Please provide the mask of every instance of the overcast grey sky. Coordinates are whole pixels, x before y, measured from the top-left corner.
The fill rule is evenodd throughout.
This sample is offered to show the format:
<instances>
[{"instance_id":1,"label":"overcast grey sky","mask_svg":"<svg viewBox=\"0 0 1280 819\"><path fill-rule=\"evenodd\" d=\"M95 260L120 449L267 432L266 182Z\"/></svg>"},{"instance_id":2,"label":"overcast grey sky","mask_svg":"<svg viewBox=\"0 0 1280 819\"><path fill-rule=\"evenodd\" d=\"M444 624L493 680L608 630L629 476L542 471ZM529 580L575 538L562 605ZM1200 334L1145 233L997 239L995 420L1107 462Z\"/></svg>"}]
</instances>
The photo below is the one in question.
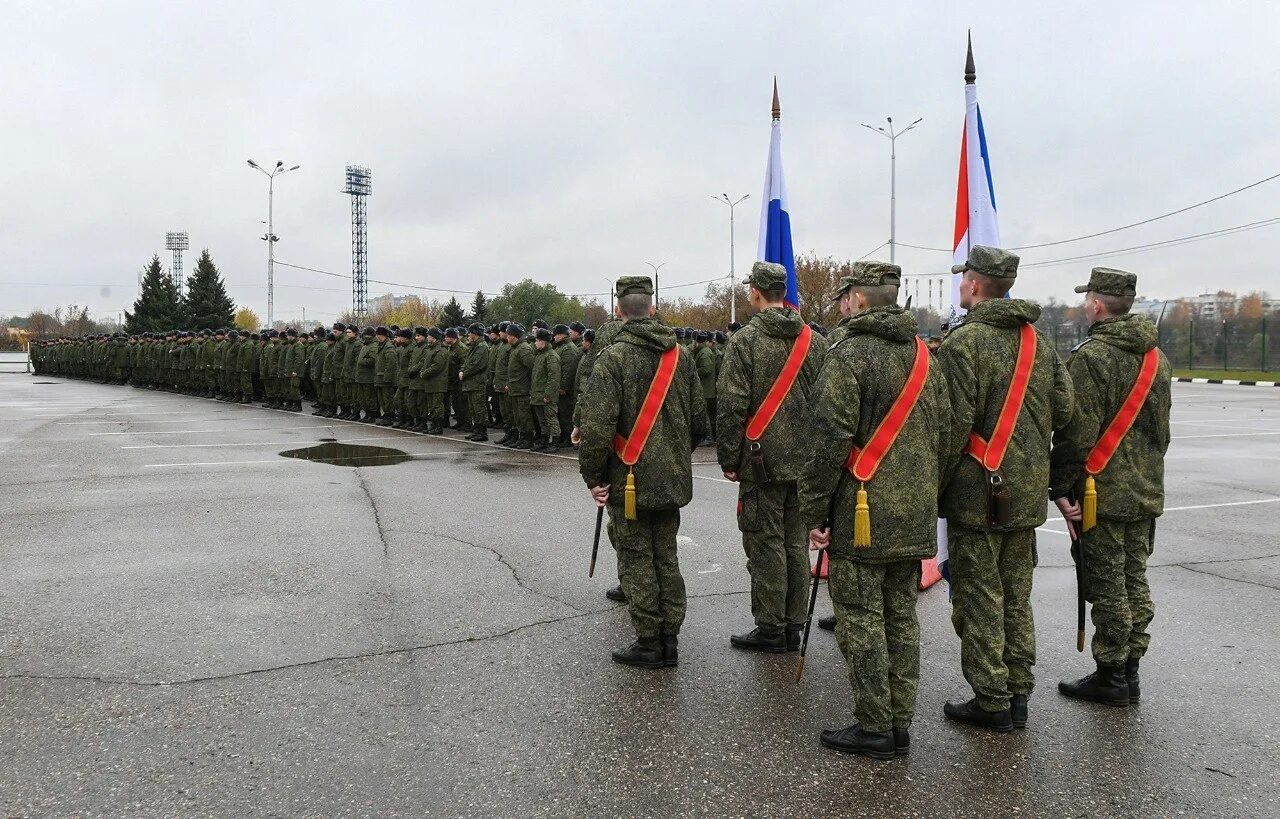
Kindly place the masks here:
<instances>
[{"instance_id":1,"label":"overcast grey sky","mask_svg":"<svg viewBox=\"0 0 1280 819\"><path fill-rule=\"evenodd\" d=\"M786 168L796 249L855 258L888 238L889 145L858 123L925 118L898 146L898 241L941 247L951 245L963 97L964 32L971 27L1004 243L1022 245L1085 234L1161 213L1279 173L1280 4L1267 2L1017 3L682 2L376 3L54 3L7 3L0 55L4 198L0 205L0 316L79 302L101 316L129 308L139 268L163 247L166 230L189 231L188 271L200 247L211 249L235 301L265 314L266 180L244 162L302 164L277 184L278 259L341 273L350 273L349 199L339 192L346 163L372 167L369 231L370 277L429 287L495 290L526 276L578 293L604 290L609 276L647 271L644 261L666 261L664 287L728 273L728 211L711 194L752 195L737 211L739 269L754 257L774 73L781 90ZM1280 290L1274 254L1280 226L1112 260L1140 274L1143 293L1171 297L1211 288ZM1112 236L1024 253L1024 263L1142 244L1280 216L1280 179L1205 208ZM332 318L350 306L350 281L277 267L276 318ZM1022 296L1066 298L1096 261L1027 269L1018 282ZM902 249L898 258L908 273L942 272L950 254Z\"/></svg>"}]
</instances>

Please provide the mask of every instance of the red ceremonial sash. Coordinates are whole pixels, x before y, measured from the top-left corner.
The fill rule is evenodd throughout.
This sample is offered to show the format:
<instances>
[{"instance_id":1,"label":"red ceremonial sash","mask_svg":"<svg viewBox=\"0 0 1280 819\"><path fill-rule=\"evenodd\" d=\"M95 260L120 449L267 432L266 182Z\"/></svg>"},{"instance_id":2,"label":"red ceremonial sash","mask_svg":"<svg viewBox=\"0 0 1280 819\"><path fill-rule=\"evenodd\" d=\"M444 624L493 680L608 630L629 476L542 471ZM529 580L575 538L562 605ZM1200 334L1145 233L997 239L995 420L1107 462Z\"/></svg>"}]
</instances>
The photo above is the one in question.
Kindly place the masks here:
<instances>
[{"instance_id":1,"label":"red ceremonial sash","mask_svg":"<svg viewBox=\"0 0 1280 819\"><path fill-rule=\"evenodd\" d=\"M1087 474L1096 475L1105 469L1109 461L1136 419L1152 387L1158 367L1159 359L1157 349L1153 348L1145 353L1137 378L1116 416L1111 421L1087 457L1085 468Z\"/></svg>"},{"instance_id":2,"label":"red ceremonial sash","mask_svg":"<svg viewBox=\"0 0 1280 819\"><path fill-rule=\"evenodd\" d=\"M628 466L633 466L637 463L652 430L674 377L678 362L680 349L678 345L663 353L653 380L650 385L630 435L625 439L620 435L615 435L614 448L622 462Z\"/></svg>"},{"instance_id":3,"label":"red ceremonial sash","mask_svg":"<svg viewBox=\"0 0 1280 819\"><path fill-rule=\"evenodd\" d=\"M845 465L856 480L865 483L871 480L888 451L905 425L923 390L928 375L930 355L924 342L917 336L915 358L904 387L863 448L853 447Z\"/></svg>"},{"instance_id":4,"label":"red ceremonial sash","mask_svg":"<svg viewBox=\"0 0 1280 819\"><path fill-rule=\"evenodd\" d=\"M755 413L746 426L745 436L748 441L757 441L762 437L793 385L801 370L811 343L812 331L808 325L804 325L799 335L793 344L782 369Z\"/></svg>"},{"instance_id":5,"label":"red ceremonial sash","mask_svg":"<svg viewBox=\"0 0 1280 819\"><path fill-rule=\"evenodd\" d=\"M1020 328L1020 345L1009 390L1006 396L990 441L985 441L974 431L970 431L968 452L988 471L997 471L1003 460L1023 404L1033 367L1037 344L1037 336L1031 324L1025 322Z\"/></svg>"}]
</instances>

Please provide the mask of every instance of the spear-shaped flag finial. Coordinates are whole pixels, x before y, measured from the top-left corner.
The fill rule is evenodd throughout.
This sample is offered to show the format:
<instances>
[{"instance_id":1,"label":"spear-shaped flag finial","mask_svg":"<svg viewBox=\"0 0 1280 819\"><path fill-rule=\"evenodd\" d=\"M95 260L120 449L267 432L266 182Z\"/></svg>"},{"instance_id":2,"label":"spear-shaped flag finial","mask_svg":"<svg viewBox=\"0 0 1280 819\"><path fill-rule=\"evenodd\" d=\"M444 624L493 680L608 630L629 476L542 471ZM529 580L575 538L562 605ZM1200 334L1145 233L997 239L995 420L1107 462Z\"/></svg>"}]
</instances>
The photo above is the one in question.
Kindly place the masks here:
<instances>
[{"instance_id":1,"label":"spear-shaped flag finial","mask_svg":"<svg viewBox=\"0 0 1280 819\"><path fill-rule=\"evenodd\" d=\"M965 78L966 84L975 84L976 78L976 69L973 55L971 31L967 35L968 44L965 71Z\"/></svg>"},{"instance_id":2,"label":"spear-shaped flag finial","mask_svg":"<svg viewBox=\"0 0 1280 819\"><path fill-rule=\"evenodd\" d=\"M773 83L772 116L773 120L780 120L781 113L776 74Z\"/></svg>"}]
</instances>

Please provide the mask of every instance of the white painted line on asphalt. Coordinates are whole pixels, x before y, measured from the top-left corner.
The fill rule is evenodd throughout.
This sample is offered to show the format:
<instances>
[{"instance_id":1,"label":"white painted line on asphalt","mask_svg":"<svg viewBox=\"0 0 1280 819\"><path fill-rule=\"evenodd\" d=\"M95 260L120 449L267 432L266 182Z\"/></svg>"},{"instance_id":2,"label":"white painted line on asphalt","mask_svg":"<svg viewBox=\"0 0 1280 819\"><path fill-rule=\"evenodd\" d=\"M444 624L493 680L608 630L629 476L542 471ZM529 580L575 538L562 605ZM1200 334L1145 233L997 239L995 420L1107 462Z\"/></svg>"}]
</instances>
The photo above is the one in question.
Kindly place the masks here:
<instances>
[{"instance_id":1,"label":"white painted line on asphalt","mask_svg":"<svg viewBox=\"0 0 1280 819\"><path fill-rule=\"evenodd\" d=\"M1280 435L1280 431L1264 431L1260 432L1219 433L1211 434L1190 435L1178 436L1172 436L1172 440L1178 440L1208 438L1239 437L1246 437L1265 436Z\"/></svg>"},{"instance_id":2,"label":"white painted line on asphalt","mask_svg":"<svg viewBox=\"0 0 1280 819\"><path fill-rule=\"evenodd\" d=\"M1164 512L1182 511L1217 508L1250 505L1275 503L1280 502L1280 497L1273 498L1259 499L1243 501L1175 507L1169 507L1165 508Z\"/></svg>"},{"instance_id":3,"label":"white painted line on asphalt","mask_svg":"<svg viewBox=\"0 0 1280 819\"><path fill-rule=\"evenodd\" d=\"M229 461L217 462L188 462L153 464L144 464L143 468L161 468L264 464L269 464L282 462L303 463L314 463L318 462L303 458L294 458L278 457L274 459ZM430 453L408 453L407 457L411 460L423 459L443 455L466 454L478 454L474 450L468 449ZM397 459L406 458L405 454L359 456L355 456L360 460L372 461Z\"/></svg>"},{"instance_id":4,"label":"white painted line on asphalt","mask_svg":"<svg viewBox=\"0 0 1280 819\"><path fill-rule=\"evenodd\" d=\"M112 435L165 435L188 434L218 434L249 431L274 431L296 429L311 429L322 430L331 429L331 426L323 425L307 425L305 426L225 429L213 430L177 430L155 431L127 431L97 432L87 433L88 437Z\"/></svg>"},{"instance_id":5,"label":"white painted line on asphalt","mask_svg":"<svg viewBox=\"0 0 1280 819\"><path fill-rule=\"evenodd\" d=\"M164 420L134 420L130 418L126 418L92 421L60 422L56 425L93 425L129 423L134 424L158 424L181 423L191 423L240 420L230 418L218 419L198 417L194 418L187 418Z\"/></svg>"},{"instance_id":6,"label":"white painted line on asphalt","mask_svg":"<svg viewBox=\"0 0 1280 819\"><path fill-rule=\"evenodd\" d=\"M120 449L128 450L160 448L164 449L179 448L211 448L234 447L271 446L294 446L309 443L305 441L294 440L292 441L229 443L181 444L173 445L133 445L121 446ZM401 435L395 436L375 436L333 440L317 441L313 443L317 445L327 443L352 443L363 441L407 440Z\"/></svg>"}]
</instances>

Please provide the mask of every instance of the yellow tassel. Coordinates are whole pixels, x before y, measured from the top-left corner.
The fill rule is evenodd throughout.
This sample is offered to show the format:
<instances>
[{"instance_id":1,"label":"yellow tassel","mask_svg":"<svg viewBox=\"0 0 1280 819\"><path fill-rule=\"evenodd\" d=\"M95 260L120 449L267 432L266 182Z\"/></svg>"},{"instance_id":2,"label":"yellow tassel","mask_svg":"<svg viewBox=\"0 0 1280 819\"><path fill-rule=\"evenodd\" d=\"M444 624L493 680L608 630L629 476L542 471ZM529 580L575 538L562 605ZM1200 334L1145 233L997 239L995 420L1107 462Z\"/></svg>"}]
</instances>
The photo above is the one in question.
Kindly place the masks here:
<instances>
[{"instance_id":1,"label":"yellow tassel","mask_svg":"<svg viewBox=\"0 0 1280 819\"><path fill-rule=\"evenodd\" d=\"M869 548L871 544L871 531L868 498L864 483L860 483L860 487L857 493L854 524L854 539L853 544L855 548Z\"/></svg>"},{"instance_id":2,"label":"yellow tassel","mask_svg":"<svg viewBox=\"0 0 1280 819\"><path fill-rule=\"evenodd\" d=\"M624 496L624 515L627 520L636 520L637 516L636 509L636 485L633 471L629 468L628 475L626 481Z\"/></svg>"},{"instance_id":3,"label":"yellow tassel","mask_svg":"<svg viewBox=\"0 0 1280 819\"><path fill-rule=\"evenodd\" d=\"M1095 480L1091 474L1086 477L1082 508L1082 531L1089 531L1096 525L1097 509L1097 494Z\"/></svg>"}]
</instances>

